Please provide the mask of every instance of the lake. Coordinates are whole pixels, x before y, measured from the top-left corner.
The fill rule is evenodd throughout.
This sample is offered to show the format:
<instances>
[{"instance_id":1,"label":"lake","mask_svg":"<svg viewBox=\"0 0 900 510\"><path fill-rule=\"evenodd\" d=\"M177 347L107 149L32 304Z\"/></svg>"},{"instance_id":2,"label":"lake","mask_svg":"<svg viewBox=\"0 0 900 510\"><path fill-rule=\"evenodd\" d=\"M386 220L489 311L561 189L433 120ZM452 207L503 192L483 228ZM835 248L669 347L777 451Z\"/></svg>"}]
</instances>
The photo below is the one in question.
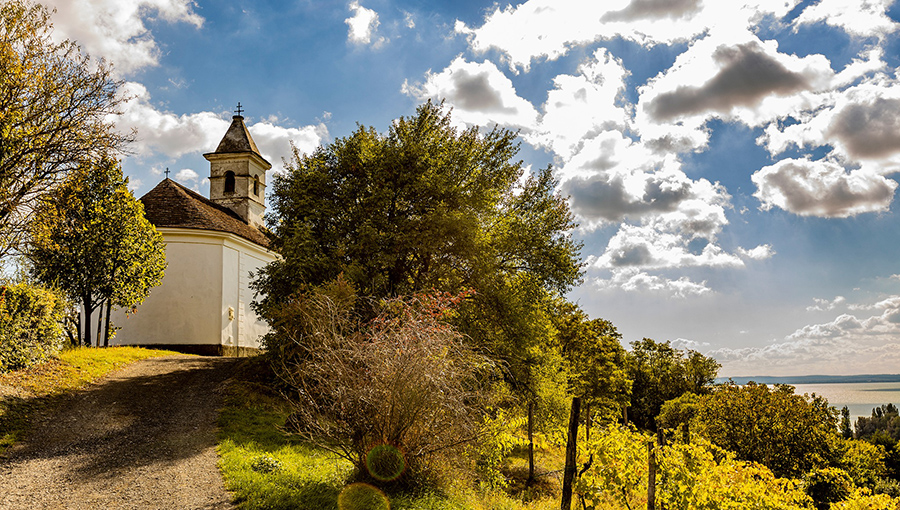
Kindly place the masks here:
<instances>
[{"instance_id":1,"label":"lake","mask_svg":"<svg viewBox=\"0 0 900 510\"><path fill-rule=\"evenodd\" d=\"M855 424L856 418L860 416L870 417L874 407L889 403L900 406L900 382L881 382L877 383L841 383L819 384L794 384L796 394L813 393L826 398L831 406L835 407L839 410L846 405L851 413L851 422Z\"/></svg>"}]
</instances>

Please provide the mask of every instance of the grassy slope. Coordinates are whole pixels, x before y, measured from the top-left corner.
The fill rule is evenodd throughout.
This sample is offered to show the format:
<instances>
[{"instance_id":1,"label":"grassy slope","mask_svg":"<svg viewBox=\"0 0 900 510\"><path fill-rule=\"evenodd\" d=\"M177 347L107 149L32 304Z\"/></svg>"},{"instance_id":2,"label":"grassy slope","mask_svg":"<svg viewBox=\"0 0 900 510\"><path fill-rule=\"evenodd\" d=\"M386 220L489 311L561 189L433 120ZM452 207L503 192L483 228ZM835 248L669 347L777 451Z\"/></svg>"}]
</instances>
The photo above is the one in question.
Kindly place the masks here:
<instances>
[{"instance_id":1,"label":"grassy slope","mask_svg":"<svg viewBox=\"0 0 900 510\"><path fill-rule=\"evenodd\" d=\"M0 455L29 429L31 415L52 406L67 394L84 387L108 373L136 360L173 354L179 354L174 352L130 347L80 348L63 351L60 355L46 362L26 369L0 374Z\"/></svg>"},{"instance_id":2,"label":"grassy slope","mask_svg":"<svg viewBox=\"0 0 900 510\"><path fill-rule=\"evenodd\" d=\"M345 481L353 469L349 463L325 451L292 438L279 431L290 413L286 403L270 390L269 377L259 357L246 361L235 375L226 397L226 405L220 417L219 461L229 490L233 492L240 509L279 509L312 508L326 510L337 509L341 497L341 510L359 508L387 508L387 498L391 509L433 509L536 510L558 508L559 502L554 498L526 504L502 493L485 494L463 489L452 489L450 494L431 493L414 496L396 496L388 498L371 487L347 486ZM263 458L274 459L281 467L271 473L252 466ZM349 501L354 493L367 503L356 505Z\"/></svg>"}]
</instances>

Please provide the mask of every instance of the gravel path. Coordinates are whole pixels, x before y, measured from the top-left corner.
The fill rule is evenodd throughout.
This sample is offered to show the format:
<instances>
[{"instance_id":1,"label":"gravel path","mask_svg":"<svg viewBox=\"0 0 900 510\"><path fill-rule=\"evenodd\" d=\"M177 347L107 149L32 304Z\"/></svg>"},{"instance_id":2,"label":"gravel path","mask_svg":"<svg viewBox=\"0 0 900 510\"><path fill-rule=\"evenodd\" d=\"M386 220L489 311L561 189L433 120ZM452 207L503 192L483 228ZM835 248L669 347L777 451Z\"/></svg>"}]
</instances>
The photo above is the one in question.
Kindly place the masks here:
<instances>
[{"instance_id":1,"label":"gravel path","mask_svg":"<svg viewBox=\"0 0 900 510\"><path fill-rule=\"evenodd\" d=\"M221 403L222 385L233 369L236 359L171 356L140 361L110 375L71 398L50 415L39 418L31 436L8 451L0 461L0 509L231 509L230 496L224 489L222 477L216 466L215 423Z\"/></svg>"}]
</instances>

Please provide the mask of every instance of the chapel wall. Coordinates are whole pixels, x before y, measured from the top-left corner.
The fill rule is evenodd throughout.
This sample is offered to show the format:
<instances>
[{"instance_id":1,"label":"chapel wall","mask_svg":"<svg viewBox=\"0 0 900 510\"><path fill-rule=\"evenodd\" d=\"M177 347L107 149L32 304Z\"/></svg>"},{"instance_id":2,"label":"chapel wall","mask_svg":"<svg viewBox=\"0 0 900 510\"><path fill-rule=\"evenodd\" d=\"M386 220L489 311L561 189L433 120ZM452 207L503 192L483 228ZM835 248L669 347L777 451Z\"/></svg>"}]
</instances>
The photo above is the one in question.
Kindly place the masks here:
<instances>
[{"instance_id":1,"label":"chapel wall","mask_svg":"<svg viewBox=\"0 0 900 510\"><path fill-rule=\"evenodd\" d=\"M118 345L174 345L219 344L220 340L222 288L220 281L223 269L222 243L220 239L167 232L161 228L166 246L167 265L162 285L153 288L143 304L138 306L137 313L126 316L123 310L115 311L112 315L112 322L122 328L110 343Z\"/></svg>"}]
</instances>

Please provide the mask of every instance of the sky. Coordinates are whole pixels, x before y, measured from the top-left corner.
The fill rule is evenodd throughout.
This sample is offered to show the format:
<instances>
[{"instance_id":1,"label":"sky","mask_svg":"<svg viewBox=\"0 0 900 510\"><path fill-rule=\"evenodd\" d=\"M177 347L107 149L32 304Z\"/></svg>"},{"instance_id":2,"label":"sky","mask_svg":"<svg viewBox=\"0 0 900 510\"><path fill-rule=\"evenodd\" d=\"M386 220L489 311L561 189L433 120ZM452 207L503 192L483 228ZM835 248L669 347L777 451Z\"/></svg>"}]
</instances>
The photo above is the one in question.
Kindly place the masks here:
<instances>
[{"instance_id":1,"label":"sky","mask_svg":"<svg viewBox=\"0 0 900 510\"><path fill-rule=\"evenodd\" d=\"M54 13L55 37L74 39L90 55L111 61L127 101L115 121L119 129L138 133L123 166L137 197L152 189L169 169L174 180L208 195L208 165L201 154L215 150L239 101L253 139L278 173L294 147L305 153L365 125L384 132L395 118L412 115L425 100L445 101L457 125L499 126L520 132L522 161L529 172L551 164L580 226L574 235L583 242L584 282L568 295L593 317L611 320L628 343L646 337L713 356L722 364L720 376L900 373L900 219L895 202L900 166L900 7L890 0L529 0L512 4L470 0L235 1L181 0L47 0Z\"/></svg>"}]
</instances>

